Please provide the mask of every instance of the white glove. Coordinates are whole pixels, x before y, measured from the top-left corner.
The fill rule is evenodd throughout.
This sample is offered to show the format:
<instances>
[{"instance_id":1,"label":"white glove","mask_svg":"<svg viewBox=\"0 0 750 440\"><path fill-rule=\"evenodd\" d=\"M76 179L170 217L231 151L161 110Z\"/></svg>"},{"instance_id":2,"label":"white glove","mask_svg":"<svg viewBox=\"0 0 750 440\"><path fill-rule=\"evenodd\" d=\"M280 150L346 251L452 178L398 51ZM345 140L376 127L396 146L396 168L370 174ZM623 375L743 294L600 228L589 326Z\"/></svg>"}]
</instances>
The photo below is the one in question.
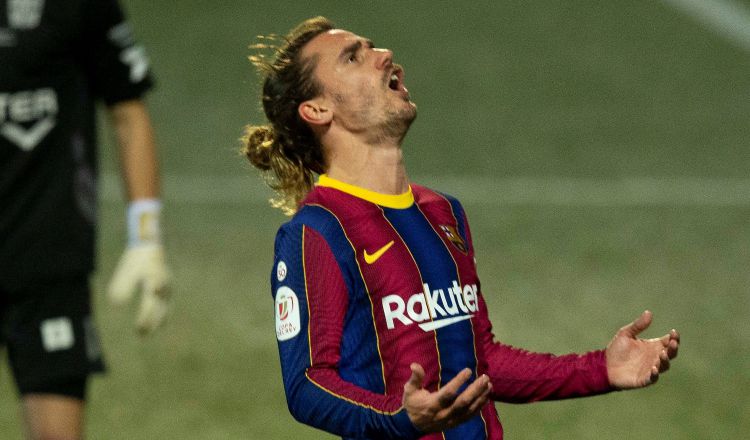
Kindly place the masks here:
<instances>
[{"instance_id":1,"label":"white glove","mask_svg":"<svg viewBox=\"0 0 750 440\"><path fill-rule=\"evenodd\" d=\"M141 291L141 301L136 321L137 330L143 334L148 333L159 327L166 317L168 309L169 287L171 276L165 262L164 251L160 239L159 218L161 203L155 199L133 201L127 208L129 244L120 259L107 289L110 301L118 306L129 301L137 290Z\"/></svg>"}]
</instances>

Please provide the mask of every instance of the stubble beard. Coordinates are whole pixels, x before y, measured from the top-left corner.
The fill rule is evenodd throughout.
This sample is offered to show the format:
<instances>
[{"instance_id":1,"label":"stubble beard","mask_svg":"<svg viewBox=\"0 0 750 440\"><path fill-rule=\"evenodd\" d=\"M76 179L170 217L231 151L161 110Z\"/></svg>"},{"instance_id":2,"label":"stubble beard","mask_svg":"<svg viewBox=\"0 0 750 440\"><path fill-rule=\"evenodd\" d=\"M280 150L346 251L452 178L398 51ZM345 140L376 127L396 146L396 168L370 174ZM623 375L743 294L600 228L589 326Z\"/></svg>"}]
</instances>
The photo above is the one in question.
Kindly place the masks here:
<instances>
[{"instance_id":1,"label":"stubble beard","mask_svg":"<svg viewBox=\"0 0 750 440\"><path fill-rule=\"evenodd\" d=\"M367 100L357 108L354 112L352 128L358 131L363 129L367 130L366 142L373 144L379 144L389 142L394 142L400 145L412 123L416 119L417 113L417 105L406 98L405 104L397 108L391 107L386 110L381 121L368 129L364 129L377 117L373 112L373 109L376 105L376 99L369 95ZM334 98L337 103L345 105L348 100L346 96L342 94L335 94Z\"/></svg>"},{"instance_id":2,"label":"stubble beard","mask_svg":"<svg viewBox=\"0 0 750 440\"><path fill-rule=\"evenodd\" d=\"M405 137L413 121L416 119L417 113L416 105L409 101L409 106L396 110L389 110L386 114L382 122L374 127L370 136L368 136L368 142L374 144L392 141L400 145L402 141Z\"/></svg>"}]
</instances>

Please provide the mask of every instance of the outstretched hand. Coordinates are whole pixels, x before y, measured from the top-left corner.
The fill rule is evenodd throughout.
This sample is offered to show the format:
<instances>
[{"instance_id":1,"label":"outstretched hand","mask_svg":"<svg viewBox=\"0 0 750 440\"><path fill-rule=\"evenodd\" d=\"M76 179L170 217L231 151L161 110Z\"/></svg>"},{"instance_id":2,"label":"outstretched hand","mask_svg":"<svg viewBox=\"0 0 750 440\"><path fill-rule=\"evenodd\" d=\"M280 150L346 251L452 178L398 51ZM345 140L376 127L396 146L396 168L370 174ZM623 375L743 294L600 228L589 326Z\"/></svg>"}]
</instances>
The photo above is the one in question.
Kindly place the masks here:
<instances>
[{"instance_id":1,"label":"outstretched hand","mask_svg":"<svg viewBox=\"0 0 750 440\"><path fill-rule=\"evenodd\" d=\"M680 340L679 333L673 329L667 334L659 338L649 339L641 339L637 337L641 332L648 328L652 321L652 312L644 311L635 321L621 328L607 346L606 351L606 364L610 385L619 389L628 389L644 387L654 383L658 380L659 374L669 369L671 360L677 356Z\"/></svg>"},{"instance_id":2,"label":"outstretched hand","mask_svg":"<svg viewBox=\"0 0 750 440\"><path fill-rule=\"evenodd\" d=\"M435 392L431 392L423 388L423 381L425 373L421 365L413 362L410 366L412 373L410 378L404 386L403 404L410 419L417 429L423 432L437 432L454 427L476 415L488 400L490 391L492 387L488 377L484 375L478 378L458 395L459 388L471 377L471 370L467 368L458 373L454 378Z\"/></svg>"}]
</instances>

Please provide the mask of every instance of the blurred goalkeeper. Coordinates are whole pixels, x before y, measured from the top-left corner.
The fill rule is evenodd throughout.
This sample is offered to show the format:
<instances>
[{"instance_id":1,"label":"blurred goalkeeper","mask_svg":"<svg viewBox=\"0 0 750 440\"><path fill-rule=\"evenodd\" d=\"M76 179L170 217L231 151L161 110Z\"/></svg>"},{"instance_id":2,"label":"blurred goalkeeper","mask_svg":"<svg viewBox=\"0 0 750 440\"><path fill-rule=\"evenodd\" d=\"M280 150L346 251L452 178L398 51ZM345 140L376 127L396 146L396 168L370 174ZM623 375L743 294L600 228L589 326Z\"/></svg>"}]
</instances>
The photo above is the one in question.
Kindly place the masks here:
<instances>
[{"instance_id":1,"label":"blurred goalkeeper","mask_svg":"<svg viewBox=\"0 0 750 440\"><path fill-rule=\"evenodd\" d=\"M393 53L356 34L335 27L324 17L306 20L288 35L257 46L275 48L274 58L250 57L264 75L262 103L269 124L247 127L244 151L253 165L266 172L270 186L279 192L274 204L293 216L277 233L271 282L275 305L276 331L286 397L295 419L348 439L409 439L454 440L503 439L503 430L493 401L524 402L591 396L616 390L645 387L655 382L677 354L680 336L674 329L659 338L643 339L638 336L651 325L652 313L646 312L617 332L606 347L583 354L553 355L522 350L495 340L476 269L469 223L459 200L409 181L400 146L417 112L405 84L403 68L393 62Z\"/></svg>"},{"instance_id":2,"label":"blurred goalkeeper","mask_svg":"<svg viewBox=\"0 0 750 440\"><path fill-rule=\"evenodd\" d=\"M150 119L142 98L151 85L148 61L142 47L137 44L117 0L0 0L0 215L0 342L6 349L21 400L27 437L31 439L78 439L83 437L84 405L89 374L105 369L91 311L89 276L94 268L97 186L96 101L105 103L115 133L128 200L127 214L128 244L108 287L108 297L119 304L140 292L140 305L135 325L140 333L148 333L160 325L166 313L169 276L161 245L159 185L157 155Z\"/></svg>"}]
</instances>

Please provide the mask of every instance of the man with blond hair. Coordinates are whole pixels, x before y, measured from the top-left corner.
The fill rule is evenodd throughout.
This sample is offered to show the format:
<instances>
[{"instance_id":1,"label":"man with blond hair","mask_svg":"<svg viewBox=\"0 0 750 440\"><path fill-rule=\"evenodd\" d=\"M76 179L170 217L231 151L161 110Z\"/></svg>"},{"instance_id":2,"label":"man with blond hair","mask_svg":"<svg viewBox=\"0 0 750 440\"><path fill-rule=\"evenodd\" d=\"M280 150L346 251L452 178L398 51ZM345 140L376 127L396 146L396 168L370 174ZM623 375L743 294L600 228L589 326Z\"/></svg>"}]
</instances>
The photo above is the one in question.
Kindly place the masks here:
<instances>
[{"instance_id":1,"label":"man with blond hair","mask_svg":"<svg viewBox=\"0 0 750 440\"><path fill-rule=\"evenodd\" d=\"M678 352L679 336L675 329L657 339L638 339L638 334L647 328L653 319L649 311L618 331L605 349L562 356L529 352L495 341L475 265L474 248L466 215L458 200L409 181L402 155L402 142L417 112L404 81L404 69L393 61L393 53L356 34L335 27L328 19L317 17L303 22L284 38L271 62L260 56L251 57L264 75L262 102L269 124L247 126L244 151L251 162L263 172L277 196L273 203L294 217L280 228L276 238L272 284L282 374L289 408L296 419L347 439L502 439L503 431L493 401L524 402L595 395L618 389L640 388L654 383Z\"/></svg>"}]
</instances>

